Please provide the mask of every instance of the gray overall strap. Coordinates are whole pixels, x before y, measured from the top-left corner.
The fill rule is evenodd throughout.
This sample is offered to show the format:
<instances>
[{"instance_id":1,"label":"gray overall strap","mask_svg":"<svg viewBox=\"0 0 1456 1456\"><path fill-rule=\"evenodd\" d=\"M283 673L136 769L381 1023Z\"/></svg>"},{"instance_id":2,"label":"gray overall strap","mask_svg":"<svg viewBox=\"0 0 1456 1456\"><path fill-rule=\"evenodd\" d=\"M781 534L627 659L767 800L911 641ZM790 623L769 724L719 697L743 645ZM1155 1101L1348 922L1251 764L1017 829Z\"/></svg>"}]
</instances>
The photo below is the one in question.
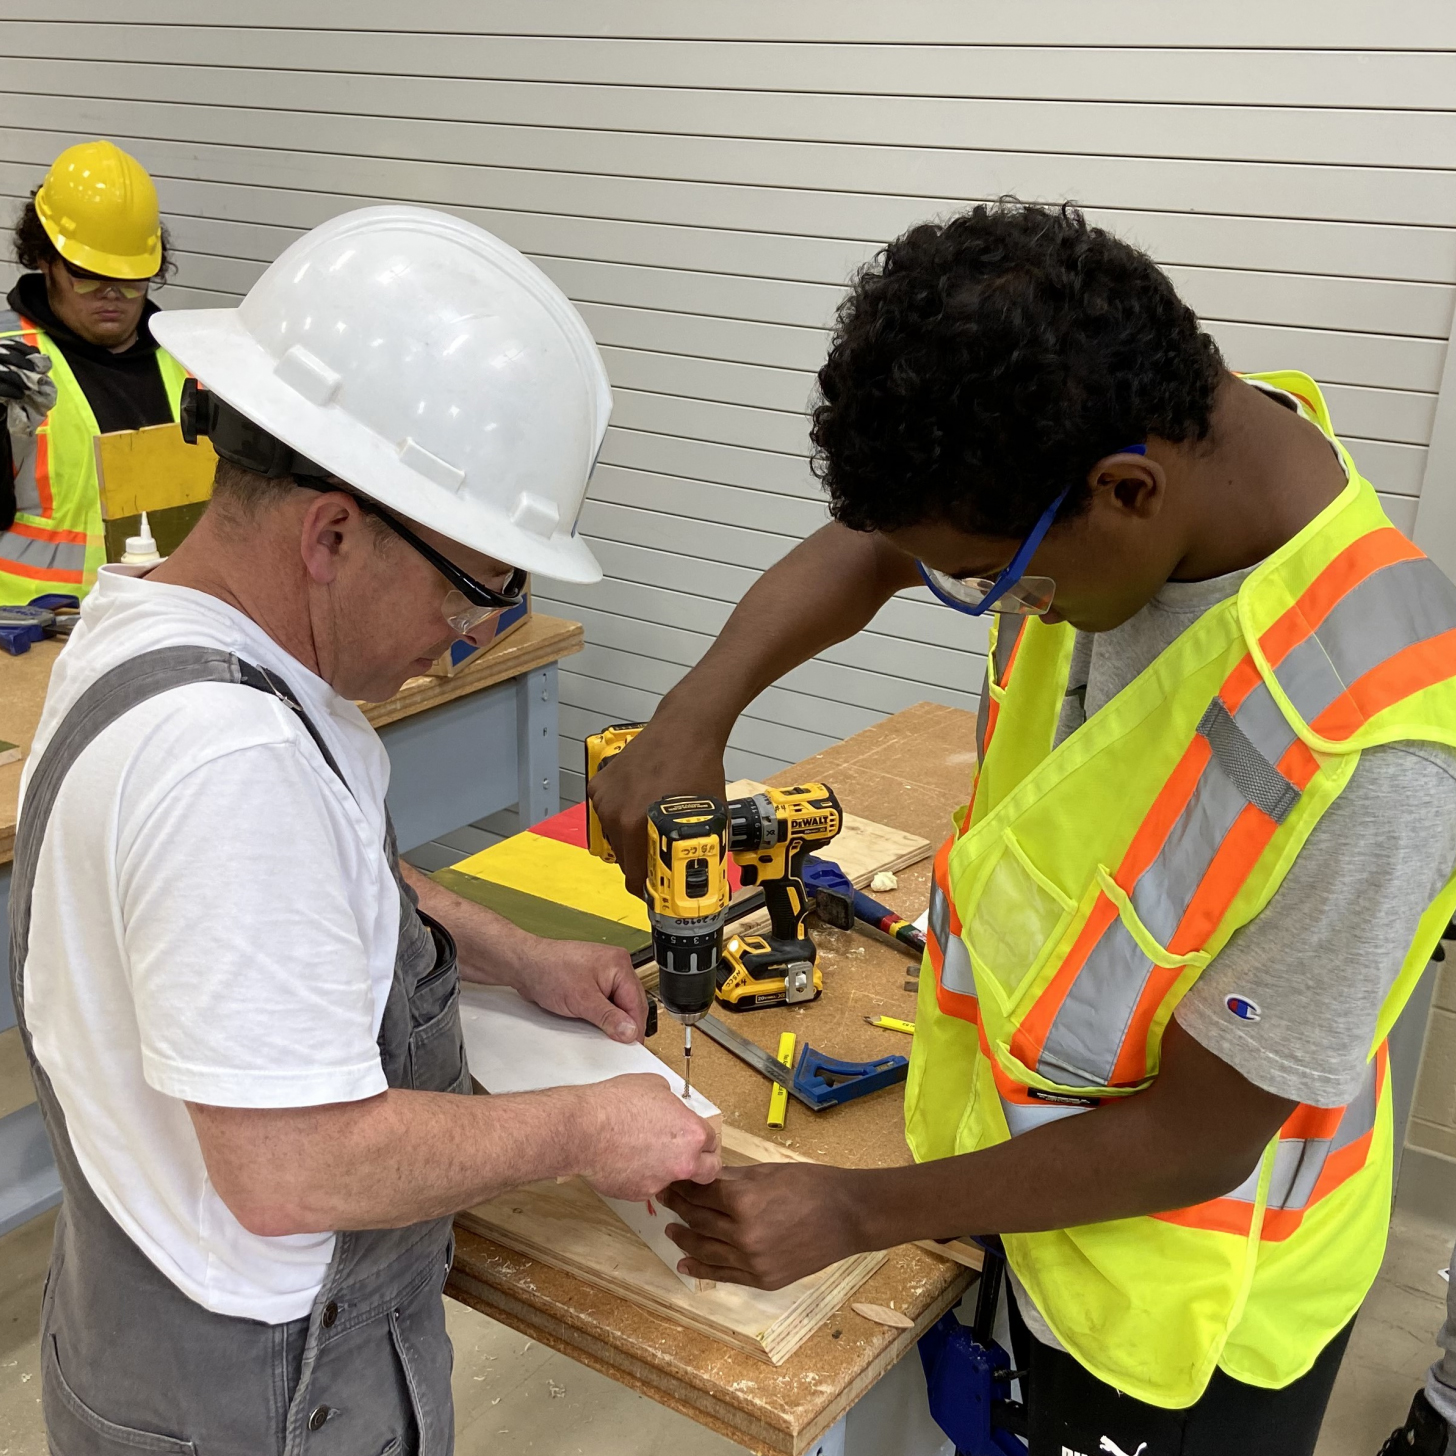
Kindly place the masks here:
<instances>
[{"instance_id":1,"label":"gray overall strap","mask_svg":"<svg viewBox=\"0 0 1456 1456\"><path fill-rule=\"evenodd\" d=\"M335 774L339 766L287 685L275 675L216 649L172 646L132 658L91 683L59 724L31 774L17 832L11 907L11 976L17 1018L64 1189L42 1313L42 1398L52 1456L118 1456L139 1450L233 1456L448 1456L453 1447L449 1344L440 1294L450 1257L451 1219L438 1219L400 1228L341 1233L310 1316L277 1326L213 1313L192 1301L146 1257L100 1202L80 1167L55 1090L36 1056L25 1014L25 979L35 877L48 823L66 774L93 739L137 704L178 686L215 680L267 691L295 712ZM401 893L400 947L379 1041L389 1085L468 1093L458 1015L458 980L449 935L422 922L400 877L392 843L387 850ZM269 926L256 929L265 945Z\"/></svg>"},{"instance_id":2,"label":"gray overall strap","mask_svg":"<svg viewBox=\"0 0 1456 1456\"><path fill-rule=\"evenodd\" d=\"M28 944L34 877L48 821L63 781L81 751L116 720L142 702L178 686L205 681L241 683L240 662L235 656L217 649L179 646L157 649L122 663L101 676L84 692L49 743L28 783L15 841L12 888L10 964L17 1016L23 1021L22 975Z\"/></svg>"}]
</instances>

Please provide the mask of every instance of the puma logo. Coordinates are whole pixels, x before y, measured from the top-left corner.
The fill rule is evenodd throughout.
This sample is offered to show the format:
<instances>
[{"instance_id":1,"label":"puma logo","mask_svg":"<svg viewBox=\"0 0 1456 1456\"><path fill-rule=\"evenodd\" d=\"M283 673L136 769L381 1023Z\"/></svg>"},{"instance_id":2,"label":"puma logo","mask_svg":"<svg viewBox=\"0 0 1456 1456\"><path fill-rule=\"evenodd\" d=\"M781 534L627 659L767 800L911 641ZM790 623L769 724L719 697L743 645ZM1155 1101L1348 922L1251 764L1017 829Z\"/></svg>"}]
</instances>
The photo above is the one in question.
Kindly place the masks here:
<instances>
[{"instance_id":1,"label":"puma logo","mask_svg":"<svg viewBox=\"0 0 1456 1456\"><path fill-rule=\"evenodd\" d=\"M1147 1443L1143 1442L1139 1444L1136 1451L1132 1453L1127 1453L1115 1442L1105 1435L1100 1438L1100 1451L1108 1456L1142 1456L1147 1448Z\"/></svg>"}]
</instances>

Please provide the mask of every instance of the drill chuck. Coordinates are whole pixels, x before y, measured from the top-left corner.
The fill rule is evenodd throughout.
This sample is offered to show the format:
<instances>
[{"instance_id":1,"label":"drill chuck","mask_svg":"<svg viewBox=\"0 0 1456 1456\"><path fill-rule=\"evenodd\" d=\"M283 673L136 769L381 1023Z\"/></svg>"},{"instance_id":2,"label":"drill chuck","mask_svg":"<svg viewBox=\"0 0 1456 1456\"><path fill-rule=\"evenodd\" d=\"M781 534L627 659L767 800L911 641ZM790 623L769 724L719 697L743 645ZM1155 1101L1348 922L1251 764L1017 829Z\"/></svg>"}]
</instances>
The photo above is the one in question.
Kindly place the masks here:
<instances>
[{"instance_id":1,"label":"drill chuck","mask_svg":"<svg viewBox=\"0 0 1456 1456\"><path fill-rule=\"evenodd\" d=\"M658 967L658 999L663 1009L685 1025L695 1024L712 1006L722 946L724 917L720 914L708 920L685 920L652 912L654 956Z\"/></svg>"}]
</instances>

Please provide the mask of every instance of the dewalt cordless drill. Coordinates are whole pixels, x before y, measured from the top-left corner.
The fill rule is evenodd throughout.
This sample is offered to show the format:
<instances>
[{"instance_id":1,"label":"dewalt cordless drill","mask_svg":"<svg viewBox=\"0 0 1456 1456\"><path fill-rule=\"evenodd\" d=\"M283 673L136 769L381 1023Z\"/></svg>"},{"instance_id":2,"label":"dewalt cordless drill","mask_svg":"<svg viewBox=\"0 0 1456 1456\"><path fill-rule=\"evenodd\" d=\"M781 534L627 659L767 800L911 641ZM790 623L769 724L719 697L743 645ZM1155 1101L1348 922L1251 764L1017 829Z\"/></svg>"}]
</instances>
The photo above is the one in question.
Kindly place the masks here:
<instances>
[{"instance_id":1,"label":"dewalt cordless drill","mask_svg":"<svg viewBox=\"0 0 1456 1456\"><path fill-rule=\"evenodd\" d=\"M706 1010L712 995L734 1011L815 999L822 990L822 978L815 965L817 952L803 925L809 908L802 877L804 859L831 841L842 828L842 813L832 790L820 783L784 789L771 789L733 800L668 798L653 805L648 813L649 865L646 891L656 937L659 914L681 925L684 905L700 907L715 924L702 930L721 947L712 990L695 1020ZM683 803L712 804L727 817L726 850L740 866L742 884L762 887L770 920L769 934L735 935L722 945L722 924L728 901L726 855L696 867L693 874L707 873L710 882L702 894L688 897L667 894L678 881L668 874L668 846L687 841L667 837L667 824L677 824ZM587 779L632 740L643 725L615 725L586 739ZM588 846L598 857L615 862L594 810L589 808ZM664 1008L683 1019L665 994L661 998ZM707 909L721 899L722 908L715 912Z\"/></svg>"}]
</instances>

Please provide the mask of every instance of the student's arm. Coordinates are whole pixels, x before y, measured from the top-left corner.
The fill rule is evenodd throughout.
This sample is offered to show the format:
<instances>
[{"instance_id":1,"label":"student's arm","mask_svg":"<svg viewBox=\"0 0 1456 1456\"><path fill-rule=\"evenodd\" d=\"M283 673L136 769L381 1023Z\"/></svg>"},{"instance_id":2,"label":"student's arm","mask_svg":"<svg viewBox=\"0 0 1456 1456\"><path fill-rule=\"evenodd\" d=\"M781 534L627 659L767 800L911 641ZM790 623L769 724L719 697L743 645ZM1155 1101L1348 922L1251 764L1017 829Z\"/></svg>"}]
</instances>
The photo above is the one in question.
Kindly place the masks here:
<instances>
[{"instance_id":1,"label":"student's arm","mask_svg":"<svg viewBox=\"0 0 1456 1456\"><path fill-rule=\"evenodd\" d=\"M663 700L648 727L599 773L588 791L633 893L641 893L645 869L646 808L652 801L672 793L723 793L723 753L735 721L756 696L787 672L829 646L862 630L891 596L920 582L914 561L883 538L830 523L801 543L753 584L704 658Z\"/></svg>"},{"instance_id":2,"label":"student's arm","mask_svg":"<svg viewBox=\"0 0 1456 1456\"><path fill-rule=\"evenodd\" d=\"M555 1013L591 1022L619 1042L641 1041L646 1027L647 999L626 950L601 944L543 939L520 929L496 912L461 897L401 861L401 874L418 895L420 908L447 929L457 944L460 975L469 982L511 986L527 999Z\"/></svg>"},{"instance_id":3,"label":"student's arm","mask_svg":"<svg viewBox=\"0 0 1456 1456\"><path fill-rule=\"evenodd\" d=\"M1148 1091L1066 1118L982 1151L898 1168L861 1170L801 1164L771 1164L725 1169L717 1182L705 1187L677 1184L661 1199L685 1221L668 1229L688 1257L679 1268L697 1277L775 1289L852 1254L921 1239L944 1239L971 1234L1045 1231L1181 1208L1222 1196L1243 1182L1296 1104L1260 1089L1204 1048L1173 1021L1164 1035L1161 1072Z\"/></svg>"},{"instance_id":4,"label":"student's arm","mask_svg":"<svg viewBox=\"0 0 1456 1456\"><path fill-rule=\"evenodd\" d=\"M674 1179L705 1180L714 1177L720 1166L715 1128L688 1109L663 1078L651 1073L618 1077L596 1085L503 1096L467 1096L394 1089L359 1101L300 1108L250 1109L187 1103L210 1180L234 1216L252 1233L265 1236L400 1226L448 1215L528 1182L580 1174L604 1195L643 1200Z\"/></svg>"}]
</instances>

